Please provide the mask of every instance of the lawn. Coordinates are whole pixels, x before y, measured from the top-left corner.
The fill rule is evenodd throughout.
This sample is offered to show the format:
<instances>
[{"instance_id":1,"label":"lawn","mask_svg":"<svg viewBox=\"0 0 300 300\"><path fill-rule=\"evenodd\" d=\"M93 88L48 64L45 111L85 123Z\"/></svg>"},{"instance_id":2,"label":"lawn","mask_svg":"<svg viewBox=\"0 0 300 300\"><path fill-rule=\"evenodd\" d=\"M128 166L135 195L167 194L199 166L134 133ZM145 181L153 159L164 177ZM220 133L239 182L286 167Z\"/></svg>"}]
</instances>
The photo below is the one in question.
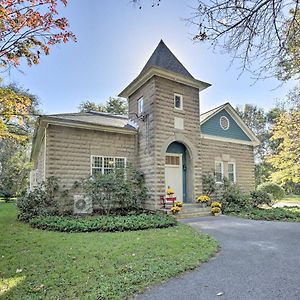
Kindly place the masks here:
<instances>
[{"instance_id":1,"label":"lawn","mask_svg":"<svg viewBox=\"0 0 300 300\"><path fill-rule=\"evenodd\" d=\"M186 225L182 224L171 228L118 233L66 233L45 231L30 228L28 224L24 224L16 221L16 209L13 203L0 203L0 296L11 299L122 299L141 291L149 286L167 279L187 270L195 268L202 262L207 261L217 250L217 243L207 235L198 233Z\"/></svg>"},{"instance_id":2,"label":"lawn","mask_svg":"<svg viewBox=\"0 0 300 300\"><path fill-rule=\"evenodd\" d=\"M300 203L300 195L286 195L283 199L278 201L279 202L292 203L296 202Z\"/></svg>"}]
</instances>

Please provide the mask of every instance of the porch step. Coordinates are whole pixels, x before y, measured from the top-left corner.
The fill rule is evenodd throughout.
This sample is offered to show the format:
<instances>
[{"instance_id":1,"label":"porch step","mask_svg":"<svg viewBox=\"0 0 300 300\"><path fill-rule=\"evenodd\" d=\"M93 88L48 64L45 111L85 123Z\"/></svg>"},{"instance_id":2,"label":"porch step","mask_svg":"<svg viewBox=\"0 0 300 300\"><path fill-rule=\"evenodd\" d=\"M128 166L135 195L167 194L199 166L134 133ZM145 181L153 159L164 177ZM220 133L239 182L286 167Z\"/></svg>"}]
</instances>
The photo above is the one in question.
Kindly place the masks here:
<instances>
[{"instance_id":1,"label":"porch step","mask_svg":"<svg viewBox=\"0 0 300 300\"><path fill-rule=\"evenodd\" d=\"M176 219L194 218L201 217L210 216L211 214L211 212L210 207L200 207L200 205L196 203L194 204L184 204L182 209L176 216L175 214ZM167 213L167 214L171 214L170 210L172 206L168 207L164 208L166 209L161 209L161 211Z\"/></svg>"}]
</instances>

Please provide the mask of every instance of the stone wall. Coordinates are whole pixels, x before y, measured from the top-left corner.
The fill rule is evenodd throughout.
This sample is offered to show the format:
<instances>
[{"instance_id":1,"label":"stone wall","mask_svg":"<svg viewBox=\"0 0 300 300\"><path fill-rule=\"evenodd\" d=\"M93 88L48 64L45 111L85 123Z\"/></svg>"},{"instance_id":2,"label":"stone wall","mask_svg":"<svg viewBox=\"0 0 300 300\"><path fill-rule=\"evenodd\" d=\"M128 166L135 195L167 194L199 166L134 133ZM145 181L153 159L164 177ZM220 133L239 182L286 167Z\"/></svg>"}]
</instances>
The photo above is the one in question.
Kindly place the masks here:
<instances>
[{"instance_id":1,"label":"stone wall","mask_svg":"<svg viewBox=\"0 0 300 300\"><path fill-rule=\"evenodd\" d=\"M134 165L135 161L135 143L136 135L131 135L91 130L67 127L50 125L47 129L47 168L46 177L55 176L60 178L60 186L65 189L70 189L74 182L90 176L91 174L91 155L106 156L113 156L126 157L128 163Z\"/></svg>"},{"instance_id":2,"label":"stone wall","mask_svg":"<svg viewBox=\"0 0 300 300\"><path fill-rule=\"evenodd\" d=\"M224 175L226 176L228 169L228 162L234 162L236 167L236 182L243 192L247 193L254 190L255 186L254 159L253 146L242 144L233 143L201 138L201 155L202 169L203 173L213 172L215 167L215 160L223 161L224 167Z\"/></svg>"},{"instance_id":3,"label":"stone wall","mask_svg":"<svg viewBox=\"0 0 300 300\"><path fill-rule=\"evenodd\" d=\"M187 147L190 160L188 167L188 201L194 201L195 195L201 193L202 185L201 175L200 152L199 105L199 93L198 89L173 81L156 76L154 76L134 93L129 98L129 117L139 124L138 148L139 154L139 160L138 164L140 168L144 173L150 196L147 207L151 209L159 209L159 195L165 195L165 156L167 148L174 140L182 143ZM138 119L135 114L137 114L137 102L140 97L144 97L144 119ZM174 108L174 92L183 95L183 110L179 111ZM184 126L183 130L174 128L174 117L183 118Z\"/></svg>"}]
</instances>

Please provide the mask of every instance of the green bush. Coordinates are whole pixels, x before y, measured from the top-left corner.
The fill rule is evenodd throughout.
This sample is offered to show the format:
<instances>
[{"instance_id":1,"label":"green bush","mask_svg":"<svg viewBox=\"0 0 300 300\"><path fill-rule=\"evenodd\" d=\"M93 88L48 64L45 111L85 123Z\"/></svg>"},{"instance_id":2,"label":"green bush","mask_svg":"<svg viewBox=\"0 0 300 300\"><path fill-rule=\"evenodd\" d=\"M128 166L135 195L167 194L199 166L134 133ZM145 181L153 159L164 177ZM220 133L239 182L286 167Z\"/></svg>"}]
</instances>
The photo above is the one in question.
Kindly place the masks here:
<instances>
[{"instance_id":1,"label":"green bush","mask_svg":"<svg viewBox=\"0 0 300 300\"><path fill-rule=\"evenodd\" d=\"M282 208L270 208L272 209L254 208L248 209L241 211L236 212L232 212L229 214L245 218L257 220L277 221L283 221L300 222L300 208L298 207L284 207Z\"/></svg>"},{"instance_id":2,"label":"green bush","mask_svg":"<svg viewBox=\"0 0 300 300\"><path fill-rule=\"evenodd\" d=\"M258 191L254 191L250 193L251 201L251 203L253 207L257 207L261 205L265 205L272 206L272 200L273 200L271 195L264 191L260 190Z\"/></svg>"},{"instance_id":3,"label":"green bush","mask_svg":"<svg viewBox=\"0 0 300 300\"><path fill-rule=\"evenodd\" d=\"M139 209L147 197L147 191L145 186L144 177L141 172L134 170L127 170L127 177L124 176L124 170L118 170L114 173L107 174L103 175L101 174L94 178L90 178L84 181L83 182L83 189L85 197L91 199L94 205L98 205L103 214L108 215L117 211L122 214L126 212Z\"/></svg>"},{"instance_id":4,"label":"green bush","mask_svg":"<svg viewBox=\"0 0 300 300\"><path fill-rule=\"evenodd\" d=\"M30 224L32 227L54 231L71 232L84 232L99 231L104 232L127 231L143 230L153 228L164 228L176 225L177 221L173 217L165 215L143 214L138 215L124 216L111 216L77 217L68 217L52 216L38 217L30 220Z\"/></svg>"},{"instance_id":5,"label":"green bush","mask_svg":"<svg viewBox=\"0 0 300 300\"><path fill-rule=\"evenodd\" d=\"M211 196L216 190L217 185L216 182L215 177L213 173L205 173L207 174L203 174L202 177L203 193L206 195Z\"/></svg>"},{"instance_id":6,"label":"green bush","mask_svg":"<svg viewBox=\"0 0 300 300\"><path fill-rule=\"evenodd\" d=\"M18 219L22 221L28 221L33 218L39 216L44 216L57 214L58 208L57 202L55 196L59 188L58 181L57 177L49 177L46 181L37 186L34 190L17 199L17 207L19 211Z\"/></svg>"},{"instance_id":7,"label":"green bush","mask_svg":"<svg viewBox=\"0 0 300 300\"><path fill-rule=\"evenodd\" d=\"M258 186L257 189L259 191L263 191L272 195L275 200L279 200L284 198L285 194L284 190L282 187L275 183L269 182L265 182Z\"/></svg>"},{"instance_id":8,"label":"green bush","mask_svg":"<svg viewBox=\"0 0 300 300\"><path fill-rule=\"evenodd\" d=\"M237 185L225 179L221 187L220 188L220 201L222 205L222 212L239 211L249 207L251 207L251 203L250 198L248 195L243 194L240 190Z\"/></svg>"}]
</instances>

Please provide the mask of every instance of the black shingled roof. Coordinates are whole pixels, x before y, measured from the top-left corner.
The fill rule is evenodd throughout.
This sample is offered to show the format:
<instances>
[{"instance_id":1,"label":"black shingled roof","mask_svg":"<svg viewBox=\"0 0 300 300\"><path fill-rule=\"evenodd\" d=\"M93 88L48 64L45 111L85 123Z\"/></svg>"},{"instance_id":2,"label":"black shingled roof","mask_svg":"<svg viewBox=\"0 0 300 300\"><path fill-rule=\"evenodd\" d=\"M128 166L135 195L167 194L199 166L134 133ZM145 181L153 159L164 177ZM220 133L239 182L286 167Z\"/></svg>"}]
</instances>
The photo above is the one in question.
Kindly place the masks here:
<instances>
[{"instance_id":1,"label":"black shingled roof","mask_svg":"<svg viewBox=\"0 0 300 300\"><path fill-rule=\"evenodd\" d=\"M162 68L182 75L186 77L192 78L195 79L180 62L165 44L162 39L142 70L141 73L142 73L152 66Z\"/></svg>"}]
</instances>

